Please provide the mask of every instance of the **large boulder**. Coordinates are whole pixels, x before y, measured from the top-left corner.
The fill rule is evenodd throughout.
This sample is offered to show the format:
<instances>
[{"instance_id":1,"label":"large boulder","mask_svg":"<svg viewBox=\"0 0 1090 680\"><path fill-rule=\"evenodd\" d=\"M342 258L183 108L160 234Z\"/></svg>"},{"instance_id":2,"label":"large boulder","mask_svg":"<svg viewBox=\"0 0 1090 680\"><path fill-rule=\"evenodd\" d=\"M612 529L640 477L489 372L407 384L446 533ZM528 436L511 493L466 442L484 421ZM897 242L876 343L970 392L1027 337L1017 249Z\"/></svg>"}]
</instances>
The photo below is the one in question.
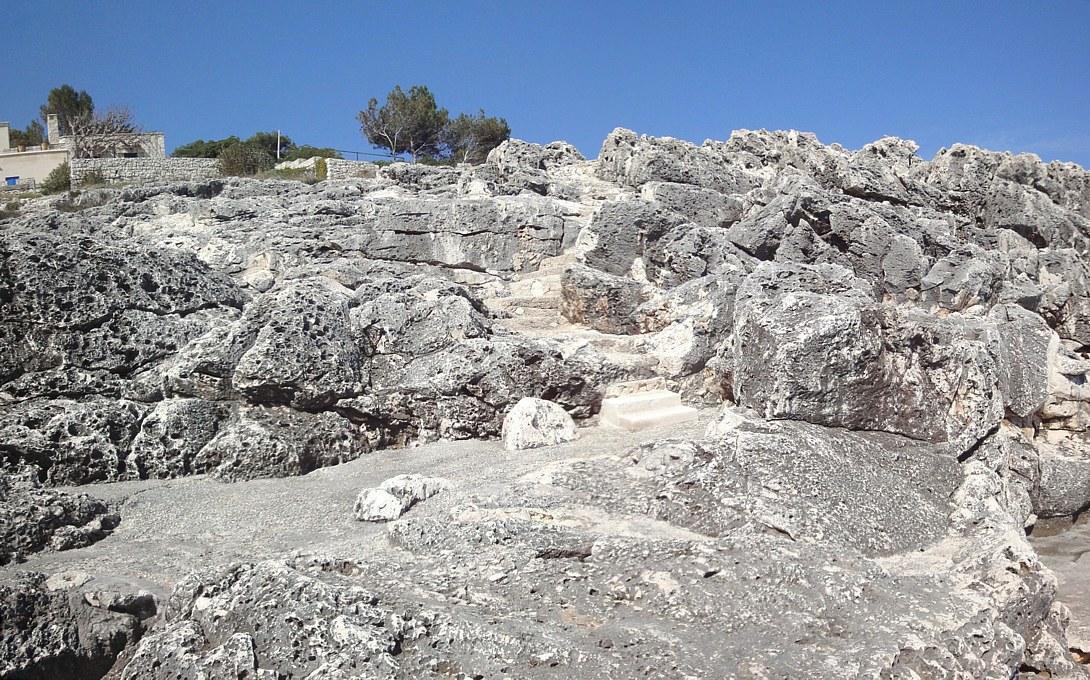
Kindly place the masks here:
<instances>
[{"instance_id":1,"label":"large boulder","mask_svg":"<svg viewBox=\"0 0 1090 680\"><path fill-rule=\"evenodd\" d=\"M70 239L54 234L6 231L0 237L0 384L28 372L47 370L62 365L127 374L170 355L247 301L247 295L227 277L211 271L191 254L158 248L135 239L108 242L82 235Z\"/></svg>"},{"instance_id":2,"label":"large boulder","mask_svg":"<svg viewBox=\"0 0 1090 680\"><path fill-rule=\"evenodd\" d=\"M305 279L267 293L248 306L230 340L233 347L246 347L239 356L232 375L232 384L250 403L287 404L306 409L327 407L342 397L360 392L366 377L364 358L355 340L349 313L349 295L319 281Z\"/></svg>"},{"instance_id":3,"label":"large boulder","mask_svg":"<svg viewBox=\"0 0 1090 680\"><path fill-rule=\"evenodd\" d=\"M27 479L27 475L15 476L0 476L0 566L12 562L20 562L33 553L45 550L65 550L89 545L107 536L118 524L119 516L110 510L107 504L87 494L74 494L41 487L35 479Z\"/></svg>"},{"instance_id":4,"label":"large boulder","mask_svg":"<svg viewBox=\"0 0 1090 680\"><path fill-rule=\"evenodd\" d=\"M638 135L630 130L616 128L604 141L598 156L597 177L632 187L639 187L648 182L659 181L693 185L729 194L743 193L756 186L757 182L739 165L732 164L718 144L708 143L698 147L688 142L666 137L658 138Z\"/></svg>"},{"instance_id":5,"label":"large boulder","mask_svg":"<svg viewBox=\"0 0 1090 680\"><path fill-rule=\"evenodd\" d=\"M583 324L601 332L619 334L633 334L639 332L638 308L651 297L651 291L649 285L629 278L606 273L581 264L575 264L565 270L562 279L561 313L570 322Z\"/></svg>"},{"instance_id":6,"label":"large boulder","mask_svg":"<svg viewBox=\"0 0 1090 680\"><path fill-rule=\"evenodd\" d=\"M549 401L525 396L504 417L501 436L505 448L511 451L551 446L573 440L576 436L575 424L571 417L561 406Z\"/></svg>"},{"instance_id":7,"label":"large boulder","mask_svg":"<svg viewBox=\"0 0 1090 680\"><path fill-rule=\"evenodd\" d=\"M772 418L792 418L825 425L896 433L928 441L947 443L955 456L967 450L1002 419L1005 404L996 357L983 337L987 329L969 319L941 318L883 307L862 292L866 287L844 269L763 264L743 283L736 298L733 344L733 383L735 400Z\"/></svg>"},{"instance_id":8,"label":"large boulder","mask_svg":"<svg viewBox=\"0 0 1090 680\"><path fill-rule=\"evenodd\" d=\"M115 481L128 477L126 468L130 450L147 410L146 406L132 401L97 397L80 401L65 399L32 399L0 408L0 450L5 451L4 465L10 469L28 466L34 468L38 476L49 485L73 485L104 481Z\"/></svg>"},{"instance_id":9,"label":"large boulder","mask_svg":"<svg viewBox=\"0 0 1090 680\"><path fill-rule=\"evenodd\" d=\"M142 421L140 431L133 440L125 464L127 476L131 478L149 479L178 477L203 471L195 468L195 459L206 444L210 442L229 419L234 411L233 403L190 398L178 398L159 401Z\"/></svg>"},{"instance_id":10,"label":"large boulder","mask_svg":"<svg viewBox=\"0 0 1090 680\"><path fill-rule=\"evenodd\" d=\"M0 677L60 680L80 680L104 677L123 650L132 648L154 621L158 606L153 596L145 592L117 592L81 573L47 575L33 571L0 578L0 643Z\"/></svg>"},{"instance_id":11,"label":"large boulder","mask_svg":"<svg viewBox=\"0 0 1090 680\"><path fill-rule=\"evenodd\" d=\"M352 460L369 450L369 443L351 422L332 412L306 413L282 407L249 407L241 409L236 420L222 427L192 461L193 471L208 472L213 478L223 481L241 481L258 478L304 475L316 469Z\"/></svg>"},{"instance_id":12,"label":"large boulder","mask_svg":"<svg viewBox=\"0 0 1090 680\"><path fill-rule=\"evenodd\" d=\"M678 221L652 203L639 200L619 200L605 203L594 214L583 238L587 238L593 245L584 255L584 262L588 266L612 275L625 276L634 271L634 266L643 267L642 257L647 244L658 240Z\"/></svg>"},{"instance_id":13,"label":"large boulder","mask_svg":"<svg viewBox=\"0 0 1090 680\"><path fill-rule=\"evenodd\" d=\"M378 487L362 490L356 500L354 506L354 514L357 520L373 522L390 521L400 517L415 504L426 500L446 490L451 484L443 478L425 476L417 474L406 474L396 476L385 481Z\"/></svg>"}]
</instances>

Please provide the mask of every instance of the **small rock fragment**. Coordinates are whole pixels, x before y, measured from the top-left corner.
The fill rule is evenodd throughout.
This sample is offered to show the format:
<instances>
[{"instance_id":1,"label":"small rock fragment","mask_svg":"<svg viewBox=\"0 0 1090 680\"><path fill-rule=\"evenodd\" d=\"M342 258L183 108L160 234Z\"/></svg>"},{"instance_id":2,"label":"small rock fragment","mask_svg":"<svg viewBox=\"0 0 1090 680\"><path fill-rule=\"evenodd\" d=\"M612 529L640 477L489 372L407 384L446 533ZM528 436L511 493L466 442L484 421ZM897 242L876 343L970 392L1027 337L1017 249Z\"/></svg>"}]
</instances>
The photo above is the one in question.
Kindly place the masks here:
<instances>
[{"instance_id":1,"label":"small rock fragment","mask_svg":"<svg viewBox=\"0 0 1090 680\"><path fill-rule=\"evenodd\" d=\"M449 482L443 478L429 477L413 474L405 474L388 479L377 488L364 489L357 498L354 507L355 516L360 521L382 522L397 519L416 503L427 499L449 488Z\"/></svg>"}]
</instances>

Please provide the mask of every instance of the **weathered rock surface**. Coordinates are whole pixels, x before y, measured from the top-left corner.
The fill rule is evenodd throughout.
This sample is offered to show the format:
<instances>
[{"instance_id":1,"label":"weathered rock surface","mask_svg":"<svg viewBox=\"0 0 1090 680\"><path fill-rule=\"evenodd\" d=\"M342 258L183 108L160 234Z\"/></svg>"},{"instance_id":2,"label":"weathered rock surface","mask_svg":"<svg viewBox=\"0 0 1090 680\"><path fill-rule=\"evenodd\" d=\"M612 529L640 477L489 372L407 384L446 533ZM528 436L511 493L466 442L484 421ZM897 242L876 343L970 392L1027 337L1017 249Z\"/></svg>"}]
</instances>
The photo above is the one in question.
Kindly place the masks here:
<instances>
[{"instance_id":1,"label":"weathered rock surface","mask_svg":"<svg viewBox=\"0 0 1090 680\"><path fill-rule=\"evenodd\" d=\"M29 572L0 580L0 660L0 677L11 678L74 680L102 677L109 671L119 654L139 640L157 612L158 605L152 596L143 592L127 593L96 589L97 584L86 574L60 574L48 577L44 574Z\"/></svg>"},{"instance_id":2,"label":"weathered rock surface","mask_svg":"<svg viewBox=\"0 0 1090 680\"><path fill-rule=\"evenodd\" d=\"M546 400L527 397L520 400L507 414L504 418L501 435L506 450L522 450L550 446L575 439L576 435L576 426L570 415L561 406Z\"/></svg>"},{"instance_id":3,"label":"weathered rock surface","mask_svg":"<svg viewBox=\"0 0 1090 680\"><path fill-rule=\"evenodd\" d=\"M356 531L321 558L277 553L168 578L176 587L163 623L137 643L147 618L125 609L140 597L94 595L90 610L135 617L81 630L83 612L30 576L3 591L19 624L1 631L7 677L47 677L67 667L98 678L124 649L110 677L492 677L1085 677L1064 636L1069 614L1024 534L1040 518L1069 518L1090 507L1090 274L1090 174L1076 166L955 145L925 161L912 141L884 137L854 152L796 131L743 131L699 145L617 129L591 162L569 145L507 141L478 166L389 165L354 179L314 183L235 179L99 190L33 202L0 225L0 529L4 560L60 560L110 552L126 535L109 504L57 487L94 483L161 489L204 473L218 489L270 488L287 475L320 489L325 466L370 466L376 449L446 440L502 438L512 446L548 445L529 457L483 452L472 465L377 472L326 514ZM654 378L662 388L724 409L706 433L584 450L568 442L576 421L594 417L611 382ZM120 493L120 513L142 510L135 491ZM201 552L186 542L162 562Z\"/></svg>"},{"instance_id":4,"label":"weathered rock surface","mask_svg":"<svg viewBox=\"0 0 1090 680\"><path fill-rule=\"evenodd\" d=\"M168 604L165 625L138 645L124 677L171 677L193 673L227 657L252 674L402 677L449 670L471 676L519 673L528 677L630 677L634 674L717 676L726 665L769 676L856 677L923 674L1009 677L1034 667L1076 676L1078 671L1062 646L1053 582L1016 529L1018 508L997 502L996 490L1006 488L999 473L981 463L969 474L940 448L891 435L852 433L807 424L773 423L727 411L706 438L659 440L613 456L593 456L549 464L515 481L447 491L442 506L425 503L375 541L372 557L358 561L308 556L214 568L196 573L178 584Z\"/></svg>"},{"instance_id":5,"label":"weathered rock surface","mask_svg":"<svg viewBox=\"0 0 1090 680\"><path fill-rule=\"evenodd\" d=\"M64 550L86 546L107 536L118 524L119 518L105 503L87 494L73 494L41 487L35 479L28 479L24 475L0 477L0 565L23 561L29 554L43 550Z\"/></svg>"}]
</instances>

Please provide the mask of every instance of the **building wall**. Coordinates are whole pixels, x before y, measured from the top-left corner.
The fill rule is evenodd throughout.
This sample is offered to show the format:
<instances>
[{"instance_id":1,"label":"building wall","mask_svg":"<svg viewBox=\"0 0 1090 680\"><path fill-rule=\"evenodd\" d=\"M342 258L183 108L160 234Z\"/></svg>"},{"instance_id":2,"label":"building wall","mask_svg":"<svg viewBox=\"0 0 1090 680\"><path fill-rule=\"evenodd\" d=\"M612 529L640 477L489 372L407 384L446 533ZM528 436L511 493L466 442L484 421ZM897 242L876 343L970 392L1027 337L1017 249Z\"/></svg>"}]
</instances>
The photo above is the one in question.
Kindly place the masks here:
<instances>
[{"instance_id":1,"label":"building wall","mask_svg":"<svg viewBox=\"0 0 1090 680\"><path fill-rule=\"evenodd\" d=\"M220 176L217 159L166 157L168 158L119 158L73 159L71 163L71 181L73 188L81 186L86 175L92 172L97 173L108 183L133 183L175 181L196 181Z\"/></svg>"},{"instance_id":2,"label":"building wall","mask_svg":"<svg viewBox=\"0 0 1090 680\"><path fill-rule=\"evenodd\" d=\"M37 183L41 183L52 170L67 160L67 150L61 147L60 149L38 150L30 150L23 152L8 152L0 153L0 184L8 177L16 176L22 179L31 178Z\"/></svg>"},{"instance_id":3,"label":"building wall","mask_svg":"<svg viewBox=\"0 0 1090 680\"><path fill-rule=\"evenodd\" d=\"M123 157L127 153L132 153L141 158L165 158L165 135L160 132L143 132L141 133L107 135L99 137L90 134L85 140L105 139L101 149L91 143L82 145L84 150L80 155L86 155L88 147L94 151L95 157L108 158ZM59 136L59 142L71 151L75 147L75 140L71 135Z\"/></svg>"},{"instance_id":4,"label":"building wall","mask_svg":"<svg viewBox=\"0 0 1090 680\"><path fill-rule=\"evenodd\" d=\"M326 159L327 173L326 179L332 180L341 179L372 178L377 177L377 166L370 162L338 159Z\"/></svg>"}]
</instances>

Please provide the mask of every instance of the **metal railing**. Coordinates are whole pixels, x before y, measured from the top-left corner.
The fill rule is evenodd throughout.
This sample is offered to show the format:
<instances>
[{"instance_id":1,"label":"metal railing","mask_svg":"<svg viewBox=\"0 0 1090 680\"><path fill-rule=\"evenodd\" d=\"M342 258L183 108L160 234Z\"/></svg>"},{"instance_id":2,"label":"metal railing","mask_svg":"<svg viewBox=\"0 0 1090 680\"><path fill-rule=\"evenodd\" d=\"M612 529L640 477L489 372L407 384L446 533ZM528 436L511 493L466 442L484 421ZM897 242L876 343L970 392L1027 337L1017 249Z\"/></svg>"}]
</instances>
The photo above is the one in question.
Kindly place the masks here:
<instances>
[{"instance_id":1,"label":"metal railing","mask_svg":"<svg viewBox=\"0 0 1090 680\"><path fill-rule=\"evenodd\" d=\"M332 149L343 156L347 160L349 161L348 154L350 154L354 157L350 159L352 160L360 161L362 156L388 160L398 160L398 158L394 157L387 153L386 154L348 150L336 149Z\"/></svg>"}]
</instances>

